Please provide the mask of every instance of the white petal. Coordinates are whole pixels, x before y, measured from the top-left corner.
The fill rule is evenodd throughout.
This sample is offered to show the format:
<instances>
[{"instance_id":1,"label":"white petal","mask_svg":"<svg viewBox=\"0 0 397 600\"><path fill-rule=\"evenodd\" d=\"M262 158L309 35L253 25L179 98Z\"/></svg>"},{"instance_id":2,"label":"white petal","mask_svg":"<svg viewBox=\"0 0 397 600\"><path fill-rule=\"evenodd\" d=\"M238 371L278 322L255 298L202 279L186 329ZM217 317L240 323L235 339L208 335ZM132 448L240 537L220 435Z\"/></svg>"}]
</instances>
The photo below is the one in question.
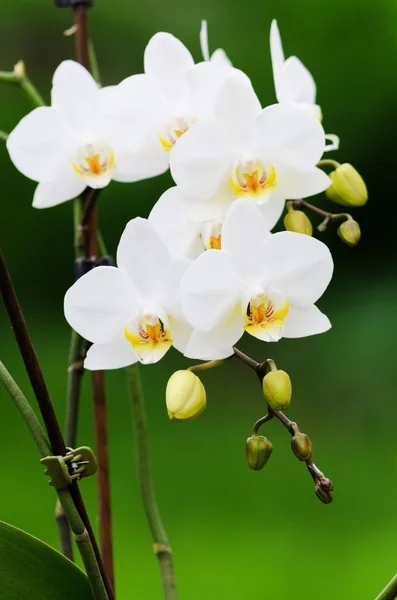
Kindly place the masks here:
<instances>
[{"instance_id":1,"label":"white petal","mask_svg":"<svg viewBox=\"0 0 397 600\"><path fill-rule=\"evenodd\" d=\"M200 35L200 41L201 51L205 62L210 60L209 48L208 39L208 31L207 22L206 20L202 20L201 24Z\"/></svg>"},{"instance_id":2,"label":"white petal","mask_svg":"<svg viewBox=\"0 0 397 600\"><path fill-rule=\"evenodd\" d=\"M101 103L100 115L103 119L104 135L116 152L120 150L128 152L136 152L146 145L147 139L156 139L160 148L159 135L163 126L172 116L171 108L162 95L151 78L143 74L130 76L121 82L111 93L106 95Z\"/></svg>"},{"instance_id":3,"label":"white petal","mask_svg":"<svg viewBox=\"0 0 397 600\"><path fill-rule=\"evenodd\" d=\"M137 298L136 293L126 273L118 268L101 266L95 268L79 279L66 293L64 303L65 317L73 329L86 339L95 343L104 344L110 342L122 332L126 322L137 310Z\"/></svg>"},{"instance_id":4,"label":"white petal","mask_svg":"<svg viewBox=\"0 0 397 600\"><path fill-rule=\"evenodd\" d=\"M313 167L320 159L324 150L325 142L325 136L324 131L319 121L316 117L301 110L284 105L279 104L266 107L257 118L255 128L257 149L271 162L285 164L293 168L307 170Z\"/></svg>"},{"instance_id":5,"label":"white petal","mask_svg":"<svg viewBox=\"0 0 397 600\"><path fill-rule=\"evenodd\" d=\"M157 135L150 137L148 136L144 144L134 152L122 151L116 151L115 156L116 170L113 176L113 180L121 182L133 182L157 176L168 170L169 164L169 156L164 152Z\"/></svg>"},{"instance_id":6,"label":"white petal","mask_svg":"<svg viewBox=\"0 0 397 600\"><path fill-rule=\"evenodd\" d=\"M204 247L200 237L201 225L190 221L188 215L188 210L189 200L181 189L174 187L166 191L160 198L154 206L148 218L149 222L159 234L167 246L172 257L181 258L195 258L204 251Z\"/></svg>"},{"instance_id":7,"label":"white petal","mask_svg":"<svg viewBox=\"0 0 397 600\"><path fill-rule=\"evenodd\" d=\"M189 341L189 339L192 333L192 327L185 321L179 321L170 316L169 320L169 324L171 335L173 342L173 347L180 352L184 353L186 347Z\"/></svg>"},{"instance_id":8,"label":"white petal","mask_svg":"<svg viewBox=\"0 0 397 600\"><path fill-rule=\"evenodd\" d=\"M74 61L66 60L59 65L54 74L52 85L51 100L52 107L59 108L68 120L71 126L79 133L92 131L100 104L100 88L91 75L83 66Z\"/></svg>"},{"instance_id":9,"label":"white petal","mask_svg":"<svg viewBox=\"0 0 397 600\"><path fill-rule=\"evenodd\" d=\"M260 252L261 246L264 240L269 234L269 229L260 209L247 199L237 199L231 206L226 215L222 229L222 251L227 252L232 259L236 269L245 280L253 278L260 275L262 268L262 256Z\"/></svg>"},{"instance_id":10,"label":"white petal","mask_svg":"<svg viewBox=\"0 0 397 600\"><path fill-rule=\"evenodd\" d=\"M288 85L289 99L291 102L312 104L316 104L316 85L310 72L297 57L291 56L286 61L284 65L284 77Z\"/></svg>"},{"instance_id":11,"label":"white petal","mask_svg":"<svg viewBox=\"0 0 397 600\"><path fill-rule=\"evenodd\" d=\"M211 62L218 66L232 66L232 62L231 61L224 50L220 48L217 48L213 53L211 57Z\"/></svg>"},{"instance_id":12,"label":"white petal","mask_svg":"<svg viewBox=\"0 0 397 600\"><path fill-rule=\"evenodd\" d=\"M315 167L308 171L299 171L281 167L277 172L277 181L276 185L277 193L288 199L299 199L315 195L325 190L330 186L332 182L326 173L319 168Z\"/></svg>"},{"instance_id":13,"label":"white petal","mask_svg":"<svg viewBox=\"0 0 397 600\"><path fill-rule=\"evenodd\" d=\"M60 179L49 182L43 182L38 184L35 191L33 201L33 207L41 209L55 206L69 200L75 198L80 195L87 185L72 173L68 179Z\"/></svg>"},{"instance_id":14,"label":"white petal","mask_svg":"<svg viewBox=\"0 0 397 600\"><path fill-rule=\"evenodd\" d=\"M209 198L216 193L232 165L232 160L229 147L222 133L215 122L209 121L204 121L195 125L180 138L172 151L170 161L171 174L175 182L189 195L195 198Z\"/></svg>"},{"instance_id":15,"label":"white petal","mask_svg":"<svg viewBox=\"0 0 397 600\"><path fill-rule=\"evenodd\" d=\"M169 264L166 275L166 291L163 303L163 307L169 317L173 316L174 320L185 321L185 318L182 307L181 288L181 282L186 272L193 262L188 259L178 259L176 260L172 260Z\"/></svg>"},{"instance_id":16,"label":"white petal","mask_svg":"<svg viewBox=\"0 0 397 600\"><path fill-rule=\"evenodd\" d=\"M157 301L165 295L167 280L167 271L170 261L170 256L166 246L154 229L146 219L136 218L128 223L121 237L117 251L117 265L127 272L134 286L145 301Z\"/></svg>"},{"instance_id":17,"label":"white petal","mask_svg":"<svg viewBox=\"0 0 397 600\"><path fill-rule=\"evenodd\" d=\"M188 358L204 360L212 360L226 358L233 355L233 345L237 343L244 333L244 321L241 313L240 306L233 308L216 328L209 332L194 330L185 349L185 354Z\"/></svg>"},{"instance_id":18,"label":"white petal","mask_svg":"<svg viewBox=\"0 0 397 600\"><path fill-rule=\"evenodd\" d=\"M72 137L61 112L49 107L39 107L24 117L9 135L6 144L11 160L19 171L27 177L35 181L51 181L62 167L71 167L69 156L72 148Z\"/></svg>"},{"instance_id":19,"label":"white petal","mask_svg":"<svg viewBox=\"0 0 397 600\"><path fill-rule=\"evenodd\" d=\"M181 283L183 309L186 317L193 326L203 331L209 331L222 321L225 316L238 302L243 283L231 262L230 257L224 252L217 250L209 250L200 256L187 271Z\"/></svg>"},{"instance_id":20,"label":"white petal","mask_svg":"<svg viewBox=\"0 0 397 600\"><path fill-rule=\"evenodd\" d=\"M284 56L281 39L277 23L278 22L274 19L271 24L270 37L270 46L274 81L277 100L281 102L284 96L283 79Z\"/></svg>"},{"instance_id":21,"label":"white petal","mask_svg":"<svg viewBox=\"0 0 397 600\"><path fill-rule=\"evenodd\" d=\"M337 135L333 134L326 134L325 137L326 140L331 142L332 143L326 145L324 152L335 151L333 150L338 150L340 145L340 139Z\"/></svg>"},{"instance_id":22,"label":"white petal","mask_svg":"<svg viewBox=\"0 0 397 600\"><path fill-rule=\"evenodd\" d=\"M240 152L242 150L242 146L251 149L253 141L254 127L254 123L261 111L261 105L252 87L241 82L239 77L228 78L222 85L217 95L214 111L215 118L223 129L230 143L237 146Z\"/></svg>"},{"instance_id":23,"label":"white petal","mask_svg":"<svg viewBox=\"0 0 397 600\"><path fill-rule=\"evenodd\" d=\"M106 344L93 344L88 351L84 364L84 368L91 370L102 370L124 368L137 362L138 360L137 356L130 342L129 343L123 334L115 340Z\"/></svg>"},{"instance_id":24,"label":"white petal","mask_svg":"<svg viewBox=\"0 0 397 600\"><path fill-rule=\"evenodd\" d=\"M324 292L332 278L333 268L333 261L328 247L320 241L309 236L291 232L280 232L266 238L262 247L263 265L263 285L270 285L284 294L287 298L289 303L296 306L306 306L315 302Z\"/></svg>"},{"instance_id":25,"label":"white petal","mask_svg":"<svg viewBox=\"0 0 397 600\"><path fill-rule=\"evenodd\" d=\"M331 324L327 316L322 313L315 305L310 305L310 306L303 308L290 307L289 312L284 321L284 328L283 337L290 338L295 338L304 337L325 332L331 328Z\"/></svg>"},{"instance_id":26,"label":"white petal","mask_svg":"<svg viewBox=\"0 0 397 600\"><path fill-rule=\"evenodd\" d=\"M145 50L144 59L144 69L146 74L153 78L169 102L176 102L181 99L179 97L187 92L187 85L184 73L188 69L195 63L190 53L182 42L169 33L159 32L152 37Z\"/></svg>"},{"instance_id":27,"label":"white petal","mask_svg":"<svg viewBox=\"0 0 397 600\"><path fill-rule=\"evenodd\" d=\"M273 193L269 202L261 204L259 207L269 229L270 231L277 224L284 210L285 206L285 198L277 193Z\"/></svg>"},{"instance_id":28,"label":"white petal","mask_svg":"<svg viewBox=\"0 0 397 600\"><path fill-rule=\"evenodd\" d=\"M217 98L217 94L224 82L231 78L238 81L252 91L252 85L250 79L242 71L227 65L221 64L219 61L215 62L211 60L210 62L202 62L195 65L186 72L186 76L190 89L189 106L192 113L200 120L207 118L213 117L215 102Z\"/></svg>"}]
</instances>

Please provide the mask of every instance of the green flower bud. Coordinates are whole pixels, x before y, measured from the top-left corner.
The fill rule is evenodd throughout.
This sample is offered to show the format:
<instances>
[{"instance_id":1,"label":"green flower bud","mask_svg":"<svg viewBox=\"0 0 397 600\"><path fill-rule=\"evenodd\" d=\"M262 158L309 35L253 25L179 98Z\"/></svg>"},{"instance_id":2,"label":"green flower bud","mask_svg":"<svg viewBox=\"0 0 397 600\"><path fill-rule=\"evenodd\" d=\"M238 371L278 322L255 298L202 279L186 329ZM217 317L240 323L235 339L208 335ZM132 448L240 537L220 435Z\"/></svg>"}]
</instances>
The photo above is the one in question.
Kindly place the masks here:
<instances>
[{"instance_id":1,"label":"green flower bud","mask_svg":"<svg viewBox=\"0 0 397 600\"><path fill-rule=\"evenodd\" d=\"M368 199L368 193L365 183L360 175L352 165L345 163L336 168L337 169L329 174L332 181L331 185L326 191L327 197L334 202L347 206L361 206L365 205Z\"/></svg>"},{"instance_id":2,"label":"green flower bud","mask_svg":"<svg viewBox=\"0 0 397 600\"><path fill-rule=\"evenodd\" d=\"M341 224L337 231L338 236L342 239L343 242L350 246L356 246L361 238L361 232L360 227L358 223L352 219L348 219Z\"/></svg>"},{"instance_id":3,"label":"green flower bud","mask_svg":"<svg viewBox=\"0 0 397 600\"><path fill-rule=\"evenodd\" d=\"M264 395L267 402L271 408L276 411L288 409L291 401L292 389L291 381L289 376L284 370L276 370L268 372L263 379L262 387Z\"/></svg>"},{"instance_id":4,"label":"green flower bud","mask_svg":"<svg viewBox=\"0 0 397 600\"><path fill-rule=\"evenodd\" d=\"M246 444L246 456L247 462L250 468L254 470L259 470L263 468L267 462L273 450L273 447L271 443L266 437L260 436L255 436L247 439Z\"/></svg>"},{"instance_id":5,"label":"green flower bud","mask_svg":"<svg viewBox=\"0 0 397 600\"><path fill-rule=\"evenodd\" d=\"M284 220L284 224L285 228L289 231L308 235L312 237L313 230L312 225L309 219L306 214L302 211L298 210L292 210L285 215Z\"/></svg>"},{"instance_id":6,"label":"green flower bud","mask_svg":"<svg viewBox=\"0 0 397 600\"><path fill-rule=\"evenodd\" d=\"M291 441L291 447L294 453L299 460L304 461L309 460L312 456L312 443L309 437L305 434L301 433L296 433L293 437Z\"/></svg>"},{"instance_id":7,"label":"green flower bud","mask_svg":"<svg viewBox=\"0 0 397 600\"><path fill-rule=\"evenodd\" d=\"M172 420L181 421L191 420L200 415L206 409L206 394L205 389L200 379L192 372L188 370L178 370L170 378L167 384L166 391L166 404L169 418Z\"/></svg>"}]
</instances>

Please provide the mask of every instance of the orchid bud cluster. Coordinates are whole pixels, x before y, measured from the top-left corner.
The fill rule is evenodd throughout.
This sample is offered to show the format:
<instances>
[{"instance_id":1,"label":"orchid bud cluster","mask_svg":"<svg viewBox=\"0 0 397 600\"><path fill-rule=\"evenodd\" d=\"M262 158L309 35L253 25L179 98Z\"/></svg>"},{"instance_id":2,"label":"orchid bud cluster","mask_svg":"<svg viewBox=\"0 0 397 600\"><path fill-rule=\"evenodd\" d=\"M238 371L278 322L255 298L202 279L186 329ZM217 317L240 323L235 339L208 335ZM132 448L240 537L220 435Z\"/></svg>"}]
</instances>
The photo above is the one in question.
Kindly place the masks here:
<instances>
[{"instance_id":1,"label":"orchid bud cluster","mask_svg":"<svg viewBox=\"0 0 397 600\"><path fill-rule=\"evenodd\" d=\"M7 140L8 153L18 170L38 183L32 206L46 209L81 195L85 188L101 189L114 181L133 182L164 173L169 167L176 185L162 194L147 219L136 217L127 224L117 249L117 266L98 266L79 279L66 293L64 307L66 319L81 336L92 343L85 360L85 368L95 370L122 368L138 361L144 364L157 363L173 346L187 357L204 361L228 358L244 332L264 342L276 342L283 337L296 338L322 333L331 327L329 320L315 305L332 279L333 261L327 246L311 236L312 228L304 213L288 215L285 232L271 233L284 211L286 200L297 201L335 187L328 195L340 203L347 185L353 204L363 204L366 192L357 175L343 165L331 179L319 166L323 153L339 148L338 136L324 133L321 110L316 101L316 85L310 73L295 56L285 59L277 23L272 21L270 43L277 103L263 108L247 75L234 67L222 49L210 55L205 21L200 36L204 60L196 64L187 48L169 33L158 33L149 41L144 54L144 73L131 76L114 86L101 88L86 69L73 61L65 61L57 68L52 81L51 106L38 107L20 121ZM182 386L195 396L194 380L178 376ZM170 415L178 419L179 403L168 399ZM358 238L349 225L339 235L351 241ZM202 393L196 399L201 409L205 404Z\"/></svg>"}]
</instances>

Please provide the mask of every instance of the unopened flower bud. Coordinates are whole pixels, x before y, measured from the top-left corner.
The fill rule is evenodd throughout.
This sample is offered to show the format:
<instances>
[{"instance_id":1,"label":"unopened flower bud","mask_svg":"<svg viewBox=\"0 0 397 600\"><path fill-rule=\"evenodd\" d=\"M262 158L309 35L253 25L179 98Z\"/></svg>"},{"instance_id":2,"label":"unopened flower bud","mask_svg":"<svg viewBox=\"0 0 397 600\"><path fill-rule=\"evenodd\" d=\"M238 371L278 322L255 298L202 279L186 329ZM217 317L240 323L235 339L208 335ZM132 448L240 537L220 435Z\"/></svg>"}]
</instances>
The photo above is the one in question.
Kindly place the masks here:
<instances>
[{"instance_id":1,"label":"unopened flower bud","mask_svg":"<svg viewBox=\"0 0 397 600\"><path fill-rule=\"evenodd\" d=\"M329 492L333 491L334 488L331 480L325 477L321 478L323 479L320 479L318 484L324 491Z\"/></svg>"},{"instance_id":2,"label":"unopened flower bud","mask_svg":"<svg viewBox=\"0 0 397 600\"><path fill-rule=\"evenodd\" d=\"M250 468L254 470L259 470L263 468L267 462L272 452L273 448L272 444L266 437L260 436L255 436L247 439L246 444L246 456L247 462Z\"/></svg>"},{"instance_id":3,"label":"unopened flower bud","mask_svg":"<svg viewBox=\"0 0 397 600\"><path fill-rule=\"evenodd\" d=\"M19 79L21 79L25 74L25 65L23 61L21 60L19 60L14 66L14 75Z\"/></svg>"},{"instance_id":4,"label":"unopened flower bud","mask_svg":"<svg viewBox=\"0 0 397 600\"><path fill-rule=\"evenodd\" d=\"M312 456L312 443L309 437L305 434L301 433L296 433L292 438L291 443L291 447L294 453L299 460L304 461L309 460Z\"/></svg>"},{"instance_id":5,"label":"unopened flower bud","mask_svg":"<svg viewBox=\"0 0 397 600\"><path fill-rule=\"evenodd\" d=\"M342 239L343 242L350 246L356 246L361 238L361 232L359 224L353 219L348 219L341 224L337 231L338 236Z\"/></svg>"},{"instance_id":6,"label":"unopened flower bud","mask_svg":"<svg viewBox=\"0 0 397 600\"><path fill-rule=\"evenodd\" d=\"M329 175L332 181L331 186L326 190L326 194L329 199L339 204L347 206L361 206L365 205L368 199L368 193L365 183L360 175L352 165L346 163L340 165Z\"/></svg>"},{"instance_id":7,"label":"unopened flower bud","mask_svg":"<svg viewBox=\"0 0 397 600\"><path fill-rule=\"evenodd\" d=\"M182 421L190 420L200 415L206 409L206 394L205 389L200 379L192 372L188 370L178 370L170 378L167 384L166 391L166 404L169 417L171 420Z\"/></svg>"},{"instance_id":8,"label":"unopened flower bud","mask_svg":"<svg viewBox=\"0 0 397 600\"><path fill-rule=\"evenodd\" d=\"M315 488L315 493L316 495L320 500L322 502L325 504L328 504L332 502L333 498L332 494L330 491L326 491L319 485L318 484Z\"/></svg>"},{"instance_id":9,"label":"unopened flower bud","mask_svg":"<svg viewBox=\"0 0 397 600\"><path fill-rule=\"evenodd\" d=\"M284 370L277 370L268 372L263 379L263 391L265 398L271 409L276 411L288 409L291 401L292 389L291 381L289 376Z\"/></svg>"},{"instance_id":10,"label":"unopened flower bud","mask_svg":"<svg viewBox=\"0 0 397 600\"><path fill-rule=\"evenodd\" d=\"M298 210L293 210L287 213L284 218L284 224L285 228L289 231L308 235L312 237L313 230L312 225L309 219L306 214L302 211Z\"/></svg>"}]
</instances>

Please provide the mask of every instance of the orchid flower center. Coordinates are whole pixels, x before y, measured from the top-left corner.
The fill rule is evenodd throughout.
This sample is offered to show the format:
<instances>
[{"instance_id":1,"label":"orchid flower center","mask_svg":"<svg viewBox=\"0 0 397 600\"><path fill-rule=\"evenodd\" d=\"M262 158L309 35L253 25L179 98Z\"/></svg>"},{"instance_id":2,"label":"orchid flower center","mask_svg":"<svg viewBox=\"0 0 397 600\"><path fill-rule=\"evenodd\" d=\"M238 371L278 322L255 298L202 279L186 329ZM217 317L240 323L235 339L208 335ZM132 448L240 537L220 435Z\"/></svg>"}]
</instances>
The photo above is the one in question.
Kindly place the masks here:
<instances>
[{"instance_id":1,"label":"orchid flower center","mask_svg":"<svg viewBox=\"0 0 397 600\"><path fill-rule=\"evenodd\" d=\"M287 298L277 290L271 289L266 292L260 292L252 296L245 307L244 314L245 325L244 329L251 335L265 341L278 341L282 336L284 325L284 320L288 313L289 309L289 304Z\"/></svg>"},{"instance_id":2,"label":"orchid flower center","mask_svg":"<svg viewBox=\"0 0 397 600\"><path fill-rule=\"evenodd\" d=\"M170 153L173 147L178 140L190 127L194 122L183 117L177 117L175 121L159 133L159 138L165 152Z\"/></svg>"},{"instance_id":3,"label":"orchid flower center","mask_svg":"<svg viewBox=\"0 0 397 600\"><path fill-rule=\"evenodd\" d=\"M144 314L141 318L135 319L130 319L124 329L124 334L126 338L132 345L140 360L145 363L154 362L168 351L172 344L169 328L156 314Z\"/></svg>"},{"instance_id":4,"label":"orchid flower center","mask_svg":"<svg viewBox=\"0 0 397 600\"><path fill-rule=\"evenodd\" d=\"M221 250L222 232L222 226L223 222L220 220L216 220L204 224L201 229L201 237L204 245L207 250Z\"/></svg>"},{"instance_id":5,"label":"orchid flower center","mask_svg":"<svg viewBox=\"0 0 397 600\"><path fill-rule=\"evenodd\" d=\"M113 150L108 143L102 140L91 143L88 143L78 147L76 151L72 153L71 160L72 165L78 177L87 183L91 187L95 189L105 187L111 180L116 167L115 163Z\"/></svg>"},{"instance_id":6,"label":"orchid flower center","mask_svg":"<svg viewBox=\"0 0 397 600\"><path fill-rule=\"evenodd\" d=\"M276 173L272 163L264 164L259 160L250 159L238 163L233 170L231 177L231 184L234 192L237 197L247 197L255 200L257 204L262 204L270 200L271 194L275 188L276 180Z\"/></svg>"}]
</instances>

